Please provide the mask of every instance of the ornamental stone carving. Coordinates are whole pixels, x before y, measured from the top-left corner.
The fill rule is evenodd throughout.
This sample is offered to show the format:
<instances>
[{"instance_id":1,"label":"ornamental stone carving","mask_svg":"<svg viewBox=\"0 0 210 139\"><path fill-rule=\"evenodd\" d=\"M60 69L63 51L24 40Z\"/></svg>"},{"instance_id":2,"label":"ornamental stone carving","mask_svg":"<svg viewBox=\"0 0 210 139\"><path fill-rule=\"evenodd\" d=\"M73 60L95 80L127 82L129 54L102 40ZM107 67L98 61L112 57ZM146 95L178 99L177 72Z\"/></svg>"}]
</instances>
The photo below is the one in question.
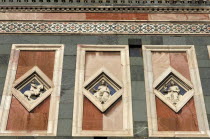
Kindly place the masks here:
<instances>
[{"instance_id":1,"label":"ornamental stone carving","mask_svg":"<svg viewBox=\"0 0 210 139\"><path fill-rule=\"evenodd\" d=\"M99 85L97 90L96 91L93 87L93 92L95 92L94 95L103 105L110 97L110 90L107 84L103 79L100 84L100 87Z\"/></svg>"},{"instance_id":2,"label":"ornamental stone carving","mask_svg":"<svg viewBox=\"0 0 210 139\"><path fill-rule=\"evenodd\" d=\"M12 93L21 103L28 111L30 111L47 98L52 92L54 86L53 85L52 81L36 66L34 67L23 75L13 83Z\"/></svg>"},{"instance_id":3,"label":"ornamental stone carving","mask_svg":"<svg viewBox=\"0 0 210 139\"><path fill-rule=\"evenodd\" d=\"M83 93L98 109L102 112L106 111L120 96L121 98L122 92L122 83L112 74L106 69L105 68L101 68L101 69L88 79L84 84Z\"/></svg>"},{"instance_id":4,"label":"ornamental stone carving","mask_svg":"<svg viewBox=\"0 0 210 139\"><path fill-rule=\"evenodd\" d=\"M174 81L170 81L170 85L169 86L165 85L164 90L165 94L166 93L165 97L175 105L178 103L176 102L179 102L181 96L180 93L180 89L178 85L176 85Z\"/></svg>"},{"instance_id":5,"label":"ornamental stone carving","mask_svg":"<svg viewBox=\"0 0 210 139\"><path fill-rule=\"evenodd\" d=\"M183 76L177 71L171 67L170 67L161 75L154 81L153 86L155 95L160 99L167 105L176 112L177 112L190 100L194 93L194 91L191 82Z\"/></svg>"}]
</instances>

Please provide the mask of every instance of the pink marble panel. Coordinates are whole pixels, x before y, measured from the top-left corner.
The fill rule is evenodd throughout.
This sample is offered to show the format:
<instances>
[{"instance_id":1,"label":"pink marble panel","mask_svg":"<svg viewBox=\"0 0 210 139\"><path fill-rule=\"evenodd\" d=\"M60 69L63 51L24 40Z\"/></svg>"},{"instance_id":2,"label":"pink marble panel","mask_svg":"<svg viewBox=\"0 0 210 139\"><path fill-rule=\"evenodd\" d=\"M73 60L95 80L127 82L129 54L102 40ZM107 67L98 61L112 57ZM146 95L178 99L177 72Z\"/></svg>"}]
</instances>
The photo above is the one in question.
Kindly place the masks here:
<instances>
[{"instance_id":1,"label":"pink marble panel","mask_svg":"<svg viewBox=\"0 0 210 139\"><path fill-rule=\"evenodd\" d=\"M153 52L152 55L153 70L153 74L154 80L158 78L170 65L170 60L169 53L161 52Z\"/></svg>"},{"instance_id":2,"label":"pink marble panel","mask_svg":"<svg viewBox=\"0 0 210 139\"><path fill-rule=\"evenodd\" d=\"M87 52L86 55L85 76L85 80L89 78L91 76L101 68L103 67L107 69L109 71L117 78L120 80L122 79L122 70L121 59L120 52Z\"/></svg>"},{"instance_id":3,"label":"pink marble panel","mask_svg":"<svg viewBox=\"0 0 210 139\"><path fill-rule=\"evenodd\" d=\"M114 102L116 103L112 105L103 115L103 130L122 130L123 128L123 105L121 97L117 102Z\"/></svg>"},{"instance_id":4,"label":"pink marble panel","mask_svg":"<svg viewBox=\"0 0 210 139\"><path fill-rule=\"evenodd\" d=\"M170 55L170 63L171 67L172 67L180 73L186 78L189 80L191 80L190 76L189 67L188 63L187 54L183 52L171 52Z\"/></svg>"},{"instance_id":5,"label":"pink marble panel","mask_svg":"<svg viewBox=\"0 0 210 139\"><path fill-rule=\"evenodd\" d=\"M0 20L36 20L36 13L0 13Z\"/></svg>"},{"instance_id":6,"label":"pink marble panel","mask_svg":"<svg viewBox=\"0 0 210 139\"><path fill-rule=\"evenodd\" d=\"M84 13L37 13L36 15L36 19L39 20L85 20L86 18L86 14Z\"/></svg>"},{"instance_id":7,"label":"pink marble panel","mask_svg":"<svg viewBox=\"0 0 210 139\"><path fill-rule=\"evenodd\" d=\"M85 20L86 18L86 14L84 13L0 13L0 20Z\"/></svg>"},{"instance_id":8,"label":"pink marble panel","mask_svg":"<svg viewBox=\"0 0 210 139\"><path fill-rule=\"evenodd\" d=\"M149 14L148 16L148 20L155 20L162 21L160 20L169 21L184 21L189 20L193 21L192 20L194 21L199 20L197 21L204 20L208 20L210 19L208 14Z\"/></svg>"}]
</instances>

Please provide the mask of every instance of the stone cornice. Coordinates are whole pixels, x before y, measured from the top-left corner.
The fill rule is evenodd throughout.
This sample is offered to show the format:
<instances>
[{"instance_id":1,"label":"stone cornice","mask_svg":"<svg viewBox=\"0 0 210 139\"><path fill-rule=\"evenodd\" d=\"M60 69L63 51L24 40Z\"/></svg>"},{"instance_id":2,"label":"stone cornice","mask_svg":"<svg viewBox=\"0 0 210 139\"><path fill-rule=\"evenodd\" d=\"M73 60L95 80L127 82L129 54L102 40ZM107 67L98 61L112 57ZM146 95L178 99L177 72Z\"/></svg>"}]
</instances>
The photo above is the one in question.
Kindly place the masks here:
<instances>
[{"instance_id":1,"label":"stone cornice","mask_svg":"<svg viewBox=\"0 0 210 139\"><path fill-rule=\"evenodd\" d=\"M18 13L25 12L30 13L39 12L43 12L62 13L210 13L210 6L195 7L189 6L191 7L182 7L178 6L166 7L165 6L161 7L141 6L80 6L54 6L0 6L0 12L4 13L7 12L20 12Z\"/></svg>"},{"instance_id":2,"label":"stone cornice","mask_svg":"<svg viewBox=\"0 0 210 139\"><path fill-rule=\"evenodd\" d=\"M69 13L76 12L96 12L94 13L100 12L111 13L109 12L126 13L210 13L210 1L204 0L2 0L0 3L0 12L60 12L71 12Z\"/></svg>"}]
</instances>

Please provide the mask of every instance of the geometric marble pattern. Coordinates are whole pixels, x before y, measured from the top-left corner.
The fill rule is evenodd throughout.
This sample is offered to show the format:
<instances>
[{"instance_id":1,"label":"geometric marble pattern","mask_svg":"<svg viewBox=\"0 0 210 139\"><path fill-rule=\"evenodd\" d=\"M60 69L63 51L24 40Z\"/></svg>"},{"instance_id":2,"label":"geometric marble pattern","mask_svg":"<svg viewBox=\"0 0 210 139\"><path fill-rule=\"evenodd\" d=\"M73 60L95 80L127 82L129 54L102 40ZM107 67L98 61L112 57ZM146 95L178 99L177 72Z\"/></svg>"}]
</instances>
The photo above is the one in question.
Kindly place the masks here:
<instances>
[{"instance_id":1,"label":"geometric marble pattern","mask_svg":"<svg viewBox=\"0 0 210 139\"><path fill-rule=\"evenodd\" d=\"M175 23L177 22L167 23L163 22L159 23L151 22L147 23L143 22L52 22L44 21L40 22L34 21L35 22L19 21L10 22L6 21L1 21L0 24L0 33L67 33L76 34L80 33L87 34L101 33L106 34L184 34L209 34L210 32L210 25L207 23L201 22L203 23Z\"/></svg>"}]
</instances>

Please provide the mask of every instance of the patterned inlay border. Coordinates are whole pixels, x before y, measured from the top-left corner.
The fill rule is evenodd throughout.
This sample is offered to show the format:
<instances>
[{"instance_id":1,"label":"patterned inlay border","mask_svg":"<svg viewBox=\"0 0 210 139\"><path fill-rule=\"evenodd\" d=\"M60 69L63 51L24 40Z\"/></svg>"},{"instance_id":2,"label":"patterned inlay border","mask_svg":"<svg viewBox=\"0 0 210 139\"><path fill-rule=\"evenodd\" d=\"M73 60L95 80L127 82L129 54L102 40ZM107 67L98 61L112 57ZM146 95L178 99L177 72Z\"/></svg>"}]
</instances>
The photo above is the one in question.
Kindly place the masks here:
<instances>
[{"instance_id":1,"label":"patterned inlay border","mask_svg":"<svg viewBox=\"0 0 210 139\"><path fill-rule=\"evenodd\" d=\"M210 34L210 25L208 22L198 23L181 23L173 22L169 23L161 22L106 22L49 22L45 21L41 22L33 21L35 22L29 22L17 21L13 22L5 21L1 21L0 24L0 33L59 33L80 34L134 34Z\"/></svg>"}]
</instances>

